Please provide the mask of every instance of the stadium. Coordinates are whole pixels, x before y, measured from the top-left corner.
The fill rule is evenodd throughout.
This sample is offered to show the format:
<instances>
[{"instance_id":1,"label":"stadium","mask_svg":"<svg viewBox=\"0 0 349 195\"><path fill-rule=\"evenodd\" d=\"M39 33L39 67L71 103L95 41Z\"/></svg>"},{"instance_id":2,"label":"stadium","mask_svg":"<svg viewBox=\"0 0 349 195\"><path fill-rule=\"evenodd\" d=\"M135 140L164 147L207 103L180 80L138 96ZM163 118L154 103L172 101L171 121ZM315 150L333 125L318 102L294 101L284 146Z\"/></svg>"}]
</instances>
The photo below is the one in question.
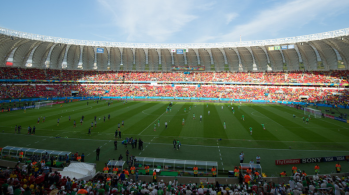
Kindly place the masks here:
<instances>
[{"instance_id":1,"label":"stadium","mask_svg":"<svg viewBox=\"0 0 349 195\"><path fill-rule=\"evenodd\" d=\"M230 190L256 192L270 181L276 183L288 183L291 178L303 183L303 192L310 190L317 185L324 191L332 189L323 187L321 183L339 186L343 192L347 190L349 150L349 121L347 117L349 105L348 77L349 73L349 28L315 34L267 40L217 43L165 44L104 42L77 40L40 35L0 28L1 131L0 136L1 166L17 171L17 161L34 167L33 174L37 175L47 165L51 171L59 171L62 176L81 178L74 180L80 184L81 180L100 181L117 185L121 171L123 176L134 181L159 182L154 184L157 189L173 180L173 189L181 191L176 182L200 185L219 182ZM5 180L0 177L0 184L6 184ZM37 176L41 180L36 184L43 182L43 176ZM40 163L40 171L34 169ZM290 190L285 184L284 191ZM310 180L306 188L304 182Z\"/></svg>"}]
</instances>

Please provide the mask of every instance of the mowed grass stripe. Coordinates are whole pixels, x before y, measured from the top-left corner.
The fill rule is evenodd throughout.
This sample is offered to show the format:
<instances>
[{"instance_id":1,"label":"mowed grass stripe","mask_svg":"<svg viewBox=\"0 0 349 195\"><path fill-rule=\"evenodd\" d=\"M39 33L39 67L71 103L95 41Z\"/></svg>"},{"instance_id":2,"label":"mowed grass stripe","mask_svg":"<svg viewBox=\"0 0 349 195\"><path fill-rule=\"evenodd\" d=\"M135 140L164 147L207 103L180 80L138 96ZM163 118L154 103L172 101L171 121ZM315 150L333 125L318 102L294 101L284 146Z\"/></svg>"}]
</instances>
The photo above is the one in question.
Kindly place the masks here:
<instances>
[{"instance_id":1,"label":"mowed grass stripe","mask_svg":"<svg viewBox=\"0 0 349 195\"><path fill-rule=\"evenodd\" d=\"M259 122L259 124L265 124L266 130L263 130L262 126L261 125L255 130L260 131L267 131L271 133L280 140L289 141L307 141L302 138L286 129L284 125L285 125L287 121L278 121L278 122L274 120L268 115L264 114L264 113L257 110L256 108L260 107L256 105L253 105L248 107L246 106L245 105L244 110L249 113L251 113L251 116L253 116L255 120ZM278 113L282 111L275 111L276 114L280 115L282 113Z\"/></svg>"},{"instance_id":2,"label":"mowed grass stripe","mask_svg":"<svg viewBox=\"0 0 349 195\"><path fill-rule=\"evenodd\" d=\"M103 114L103 110L107 107L111 110L114 110L114 112L118 112L119 111L114 108L109 108L109 107L104 105L98 108L98 107L87 112L78 112L73 115L71 115L71 121L67 120L69 115L70 114L64 115L66 117L58 117L61 119L60 122L59 126L57 126L57 118L49 119L51 118L46 118L46 119L45 123L35 124L37 123L32 123L28 125L32 126L35 125L37 129L37 133L39 133L43 135L55 135L63 133L67 133L70 131L74 132L78 131L79 132L83 132L83 135L88 136L84 134L87 133L89 127L91 122L94 121L94 114L102 112ZM77 128L73 128L73 125L74 117L78 117L80 119L78 120L76 120L77 124ZM79 122L82 115L84 115L85 119L82 126ZM97 117L97 127L101 127L101 126L100 122ZM28 127L22 125L24 131L26 132L27 128ZM113 114L111 114L111 119L113 119ZM132 103L139 106L136 107L140 106L136 103ZM102 132L102 128L98 128L101 130ZM94 111L99 110L99 112ZM86 119L86 118L90 118L91 119ZM80 105L83 106L85 105Z\"/></svg>"},{"instance_id":3,"label":"mowed grass stripe","mask_svg":"<svg viewBox=\"0 0 349 195\"><path fill-rule=\"evenodd\" d=\"M142 105L142 104L137 103L133 103L129 105L122 105L119 110L113 107L114 106L109 107L105 105L101 107L94 108L85 112L79 112L73 115L73 117L71 114L72 120L70 121L66 118L70 115L64 116L65 120L61 120L59 126L52 125L51 128L55 130L55 129L68 130L74 130L79 129L78 127L82 127L85 130L86 132L91 125L91 122L95 123L94 122L94 116L96 116L97 122L97 128L101 129L100 130L100 132L105 131L105 129L103 128L98 128L100 127L104 127L103 121L103 116L107 116L109 114L111 115L111 119L109 123L112 122L116 123L120 122L121 124L122 119L117 119L118 116L123 114L128 112L126 111L130 111L130 108L135 109L136 109ZM82 126L79 123L82 116L82 114L85 118ZM77 128L73 128L73 123L74 119L76 120L77 124ZM101 118L101 120L98 119ZM130 107L125 107L128 106Z\"/></svg>"},{"instance_id":4,"label":"mowed grass stripe","mask_svg":"<svg viewBox=\"0 0 349 195\"><path fill-rule=\"evenodd\" d=\"M39 112L34 118L30 120L30 122L27 120L21 120L21 124L25 125L26 127L29 126L36 126L38 130L43 129L57 129L57 119L60 118L60 126L64 128L71 127L73 126L73 122L75 119L77 123L79 123L82 115L86 116L85 117L85 122L87 117L86 113L92 112L90 111L93 110L104 108L102 107L91 109L91 106L90 106L85 107L85 105L78 102L76 103L78 104L73 107L58 107L58 108L54 110L50 110L48 113L47 110L45 110L41 111L41 115ZM36 124L37 118L43 116L47 117L46 118L45 123ZM68 118L70 114L71 118L70 122ZM56 113L50 115L51 112ZM68 109L70 110L66 112L67 108ZM54 121L54 123L50 122Z\"/></svg>"},{"instance_id":5,"label":"mowed grass stripe","mask_svg":"<svg viewBox=\"0 0 349 195\"><path fill-rule=\"evenodd\" d=\"M46 116L46 119L55 115L60 115L59 112L63 109L58 105L53 105L53 107L52 108L34 109L27 109L25 114L23 110L13 111L9 112L11 113L3 113L0 115L4 121L8 122L9 123L18 124L18 121L20 118L21 124L25 125L29 124L36 123L38 118L42 116ZM80 105L73 103L69 103L71 104L65 104L66 108L70 109L74 109L80 107Z\"/></svg>"},{"instance_id":6,"label":"mowed grass stripe","mask_svg":"<svg viewBox=\"0 0 349 195\"><path fill-rule=\"evenodd\" d=\"M224 120L226 123L227 129L225 130L227 135L229 139L251 139L250 133L245 131L245 127L241 124L236 114L236 112L234 115L230 105L227 108L228 104L225 104L223 107L223 111L221 108L221 106L220 106L218 114L220 119L221 119L223 125ZM235 107L235 112L237 108L238 107Z\"/></svg>"},{"instance_id":7,"label":"mowed grass stripe","mask_svg":"<svg viewBox=\"0 0 349 195\"><path fill-rule=\"evenodd\" d=\"M309 129L305 128L304 127L305 124L299 125L301 124L297 123L293 120L289 120L289 119L293 119L292 116L288 117L284 117L279 115L281 114L276 114L272 112L268 109L270 107L256 107L255 109L260 112L263 113L265 113L271 117L276 121L284 121L283 124L285 124L285 128L297 135L303 139L309 142L332 142L332 141L323 136L320 135L315 132L310 131ZM289 128L290 126L295 127L297 128Z\"/></svg>"},{"instance_id":8,"label":"mowed grass stripe","mask_svg":"<svg viewBox=\"0 0 349 195\"><path fill-rule=\"evenodd\" d=\"M153 126L152 122L156 119L160 117L159 116L165 112L165 108L167 107L167 104L154 104L152 107L147 109L146 112L146 113L150 113L148 115L143 113L143 110L139 110L135 111L142 114L136 114L132 117L129 119L131 125L126 127L125 131L125 134L137 134L141 133L144 129L148 127L152 129L153 131ZM146 132L145 130L142 134ZM136 119L138 116L138 120ZM156 123L157 125L157 120Z\"/></svg>"},{"instance_id":9,"label":"mowed grass stripe","mask_svg":"<svg viewBox=\"0 0 349 195\"><path fill-rule=\"evenodd\" d=\"M173 136L177 137L180 136L184 128L184 126L182 126L182 120L184 117L185 121L189 113L184 113L184 109L186 106L187 108L189 104L179 103L175 103L170 114L173 115L167 121L169 125L167 130L163 130L160 132L160 136ZM164 120L162 120L161 126L164 126Z\"/></svg>"},{"instance_id":10,"label":"mowed grass stripe","mask_svg":"<svg viewBox=\"0 0 349 195\"><path fill-rule=\"evenodd\" d=\"M130 108L133 109L135 109L141 105L137 102L133 102L125 105L121 104L112 105L108 107L107 105L95 106L91 109L84 111L75 113L70 117L73 119L81 121L80 120L83 115L85 117L84 122L90 122L94 121L94 118L96 115L97 121L100 117L102 120L105 115L107 117L109 113L111 115L111 119L114 119L119 115L121 111L122 113L130 110ZM68 117L70 115L68 115L64 117ZM98 125L98 120L97 123Z\"/></svg>"},{"instance_id":11,"label":"mowed grass stripe","mask_svg":"<svg viewBox=\"0 0 349 195\"><path fill-rule=\"evenodd\" d=\"M226 133L224 128L223 123L219 117L218 111L216 106L213 104L209 104L208 108L206 108L204 109L205 113L209 113L207 112L210 111L210 116L204 117L208 119L205 119L204 122L204 137L209 138L218 138L227 139L228 137Z\"/></svg>"},{"instance_id":12,"label":"mowed grass stripe","mask_svg":"<svg viewBox=\"0 0 349 195\"><path fill-rule=\"evenodd\" d=\"M345 136L348 137L349 137L349 124L338 121L332 119L324 118L318 119L320 118L314 118L316 122L315 124L324 128L328 130L330 130ZM303 117L304 115L304 111L302 110L297 110L297 109L284 106L275 106L274 108L290 114L295 114L299 117ZM311 119L310 121L310 124L314 123ZM338 132L338 129L343 130ZM315 116L311 116L312 118Z\"/></svg>"},{"instance_id":13,"label":"mowed grass stripe","mask_svg":"<svg viewBox=\"0 0 349 195\"><path fill-rule=\"evenodd\" d=\"M341 131L336 130L338 129L331 129L328 125L327 128L320 123L324 122L320 119L316 118L312 118L309 122L309 123L304 125L304 128L308 129L308 130L321 135L326 135L326 138L329 139L334 142L344 142L349 139L348 138L347 133L348 135L348 131L343 131L346 133L342 134L340 133ZM272 106L268 108L273 111L279 111L279 109L276 109L280 106ZM293 115L291 115L286 112L281 112L280 116L287 117ZM292 117L289 118L292 119L293 119L299 122L299 123L303 123L302 119L300 117L295 119ZM309 116L304 116L307 117Z\"/></svg>"},{"instance_id":14,"label":"mowed grass stripe","mask_svg":"<svg viewBox=\"0 0 349 195\"><path fill-rule=\"evenodd\" d=\"M146 110L133 109L132 111L133 113L131 117L124 120L125 125L123 128L121 125L121 130L122 132L126 131L132 126L135 124L136 124L145 117L148 115L145 113L152 112L162 106L162 104L158 104L152 103L148 105L151 106L145 109ZM122 124L122 119L120 118L114 117L114 120L110 120L113 124L106 127L105 128L105 132L108 132L111 134L114 134L109 132L116 132L117 128L118 123ZM119 113L115 116L119 116L120 113ZM147 103L141 103L144 104L149 104ZM146 112L144 113L142 112Z\"/></svg>"},{"instance_id":15,"label":"mowed grass stripe","mask_svg":"<svg viewBox=\"0 0 349 195\"><path fill-rule=\"evenodd\" d=\"M238 108L235 114L237 118L238 117L241 119L237 121L239 121L245 129L249 134L249 127L252 127L253 132L252 139L265 140L273 140L280 141L280 140L267 130L265 131L260 131L260 129L262 129L261 123L260 123L255 120L253 115L247 111L248 109L247 107L243 106L239 109ZM242 118L242 114L243 115L245 116L245 120L243 122Z\"/></svg>"},{"instance_id":16,"label":"mowed grass stripe","mask_svg":"<svg viewBox=\"0 0 349 195\"><path fill-rule=\"evenodd\" d=\"M187 108L187 113L188 111L189 106L191 106L191 111L186 115L182 119L186 117L185 125L181 128L182 130L180 134L181 137L204 137L204 130L203 132L204 126L204 121L208 119L209 118L205 117L204 112L203 105L198 103L189 103L191 104L186 104ZM200 115L202 115L203 119L201 123L200 121ZM195 119L193 119L193 115L195 112ZM183 110L182 113L183 114L184 114Z\"/></svg>"}]
</instances>

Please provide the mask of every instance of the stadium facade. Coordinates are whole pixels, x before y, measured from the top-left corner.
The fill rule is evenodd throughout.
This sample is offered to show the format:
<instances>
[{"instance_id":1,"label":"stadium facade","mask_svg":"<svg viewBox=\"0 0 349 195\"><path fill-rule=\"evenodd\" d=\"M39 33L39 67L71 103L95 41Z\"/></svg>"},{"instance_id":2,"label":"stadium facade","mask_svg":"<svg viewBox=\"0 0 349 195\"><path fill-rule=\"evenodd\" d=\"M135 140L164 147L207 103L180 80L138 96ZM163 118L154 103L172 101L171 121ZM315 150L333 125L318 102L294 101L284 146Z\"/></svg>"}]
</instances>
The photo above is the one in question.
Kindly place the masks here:
<instances>
[{"instance_id":1,"label":"stadium facade","mask_svg":"<svg viewBox=\"0 0 349 195\"><path fill-rule=\"evenodd\" d=\"M245 71L286 71L309 70L349 70L349 28L329 32L295 37L267 40L230 43L231 42L221 43L167 44L144 44L105 42L76 40L39 35L0 28L0 67L8 66L26 68L43 68L77 70L96 70L105 71L109 70L120 71L164 71L181 70L224 71L238 72Z\"/></svg>"}]
</instances>

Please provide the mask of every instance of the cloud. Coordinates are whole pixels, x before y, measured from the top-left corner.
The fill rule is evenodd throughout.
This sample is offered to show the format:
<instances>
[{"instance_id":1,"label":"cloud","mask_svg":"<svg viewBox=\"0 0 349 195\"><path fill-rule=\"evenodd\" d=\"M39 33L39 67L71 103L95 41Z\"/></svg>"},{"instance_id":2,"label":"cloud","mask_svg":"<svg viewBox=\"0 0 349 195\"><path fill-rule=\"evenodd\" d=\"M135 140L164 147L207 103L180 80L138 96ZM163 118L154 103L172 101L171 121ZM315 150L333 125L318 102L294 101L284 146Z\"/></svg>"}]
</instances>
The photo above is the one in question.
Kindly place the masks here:
<instances>
[{"instance_id":1,"label":"cloud","mask_svg":"<svg viewBox=\"0 0 349 195\"><path fill-rule=\"evenodd\" d=\"M109 16L118 28L125 35L127 42L162 42L167 41L175 34L184 30L184 27L197 18L192 12L193 7L191 2L185 1L180 2L174 1L152 0L154 1L134 0L131 1L127 0L122 1L104 0L98 0L104 13Z\"/></svg>"},{"instance_id":2,"label":"cloud","mask_svg":"<svg viewBox=\"0 0 349 195\"><path fill-rule=\"evenodd\" d=\"M318 0L293 0L280 5L280 4L271 8L262 11L258 14L248 23L236 26L229 32L219 38L219 41L237 41L239 36L243 34L243 37L251 37L262 34L265 38L271 35L277 35L281 31L287 29L298 28L307 24L312 21L317 20L330 14L335 10L337 12L343 9L346 9L349 4L349 1Z\"/></svg>"},{"instance_id":3,"label":"cloud","mask_svg":"<svg viewBox=\"0 0 349 195\"><path fill-rule=\"evenodd\" d=\"M228 24L237 17L238 17L238 14L236 13L230 13L226 14L226 24Z\"/></svg>"}]
</instances>

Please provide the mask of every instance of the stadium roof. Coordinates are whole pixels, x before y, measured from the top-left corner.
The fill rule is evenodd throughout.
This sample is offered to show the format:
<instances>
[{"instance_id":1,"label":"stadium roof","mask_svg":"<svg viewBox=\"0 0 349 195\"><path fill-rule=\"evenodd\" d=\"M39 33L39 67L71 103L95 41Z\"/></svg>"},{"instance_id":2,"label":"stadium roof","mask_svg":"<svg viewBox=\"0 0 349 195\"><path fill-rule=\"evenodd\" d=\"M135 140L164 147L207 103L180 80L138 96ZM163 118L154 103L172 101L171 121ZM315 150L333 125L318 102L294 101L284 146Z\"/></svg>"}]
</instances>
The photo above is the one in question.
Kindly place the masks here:
<instances>
[{"instance_id":1,"label":"stadium roof","mask_svg":"<svg viewBox=\"0 0 349 195\"><path fill-rule=\"evenodd\" d=\"M205 67L205 71L264 71L325 70L348 69L349 57L349 28L328 32L309 35L268 40L236 42L212 43L164 44L130 43L102 42L96 41L76 40L39 35L0 28L0 66L11 65L15 67L23 67L84 70L104 70L151 71L171 71L174 66Z\"/></svg>"}]
</instances>

